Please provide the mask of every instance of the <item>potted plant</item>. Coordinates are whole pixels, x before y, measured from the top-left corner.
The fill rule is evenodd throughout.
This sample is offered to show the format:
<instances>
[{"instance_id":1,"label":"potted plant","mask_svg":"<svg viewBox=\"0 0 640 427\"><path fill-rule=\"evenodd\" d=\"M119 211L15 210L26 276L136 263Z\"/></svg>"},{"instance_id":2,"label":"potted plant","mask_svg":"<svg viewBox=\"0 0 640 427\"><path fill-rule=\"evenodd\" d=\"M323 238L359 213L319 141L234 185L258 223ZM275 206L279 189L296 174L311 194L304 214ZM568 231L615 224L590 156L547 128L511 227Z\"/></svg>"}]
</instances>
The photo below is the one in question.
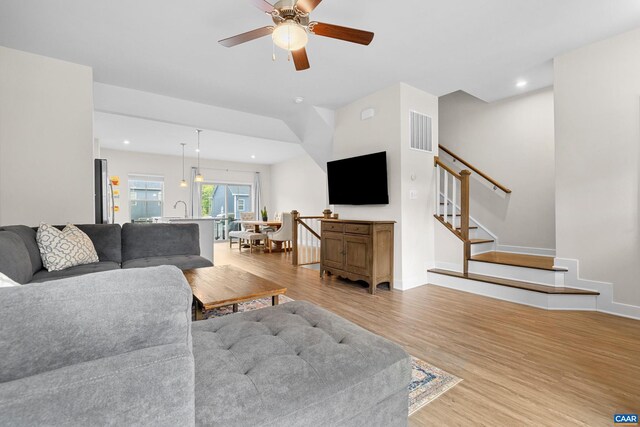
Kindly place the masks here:
<instances>
[{"instance_id":1,"label":"potted plant","mask_svg":"<svg viewBox=\"0 0 640 427\"><path fill-rule=\"evenodd\" d=\"M265 221L269 220L268 219L268 215L266 206L265 205L261 211L262 220Z\"/></svg>"}]
</instances>

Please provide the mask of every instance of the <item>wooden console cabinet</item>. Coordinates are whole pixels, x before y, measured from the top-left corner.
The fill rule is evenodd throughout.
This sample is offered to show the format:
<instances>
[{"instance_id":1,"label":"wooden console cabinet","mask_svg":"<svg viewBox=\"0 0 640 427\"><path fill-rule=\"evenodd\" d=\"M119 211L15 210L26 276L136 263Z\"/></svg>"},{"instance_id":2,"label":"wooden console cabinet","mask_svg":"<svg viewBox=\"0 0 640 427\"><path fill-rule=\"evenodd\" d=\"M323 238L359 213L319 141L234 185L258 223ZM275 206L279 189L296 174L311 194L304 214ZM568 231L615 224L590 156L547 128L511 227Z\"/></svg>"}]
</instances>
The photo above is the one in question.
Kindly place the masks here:
<instances>
[{"instance_id":1,"label":"wooden console cabinet","mask_svg":"<svg viewBox=\"0 0 640 427\"><path fill-rule=\"evenodd\" d=\"M325 272L352 280L362 280L369 284L369 293L374 294L379 283L389 283L389 288L393 289L394 259L394 221L361 221L328 219L322 220L321 237L321 255L320 276L323 277Z\"/></svg>"}]
</instances>

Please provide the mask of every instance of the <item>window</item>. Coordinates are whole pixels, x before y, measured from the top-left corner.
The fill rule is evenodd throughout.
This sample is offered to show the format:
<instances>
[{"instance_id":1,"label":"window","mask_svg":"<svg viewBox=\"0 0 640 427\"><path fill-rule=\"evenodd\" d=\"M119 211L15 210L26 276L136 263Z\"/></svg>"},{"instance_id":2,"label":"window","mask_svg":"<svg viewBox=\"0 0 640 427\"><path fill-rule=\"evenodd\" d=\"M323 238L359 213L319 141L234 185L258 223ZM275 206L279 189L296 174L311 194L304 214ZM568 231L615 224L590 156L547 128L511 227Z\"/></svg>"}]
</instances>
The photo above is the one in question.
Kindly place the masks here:
<instances>
[{"instance_id":1,"label":"window","mask_svg":"<svg viewBox=\"0 0 640 427\"><path fill-rule=\"evenodd\" d=\"M130 206L130 217L132 221L138 221L150 219L156 217L161 217L163 214L163 193L164 181L163 177L130 175L128 183Z\"/></svg>"},{"instance_id":2,"label":"window","mask_svg":"<svg viewBox=\"0 0 640 427\"><path fill-rule=\"evenodd\" d=\"M219 218L231 217L236 219L240 217L239 213L244 212L251 211L251 185L220 184L216 183L203 183L201 187L201 216Z\"/></svg>"}]
</instances>

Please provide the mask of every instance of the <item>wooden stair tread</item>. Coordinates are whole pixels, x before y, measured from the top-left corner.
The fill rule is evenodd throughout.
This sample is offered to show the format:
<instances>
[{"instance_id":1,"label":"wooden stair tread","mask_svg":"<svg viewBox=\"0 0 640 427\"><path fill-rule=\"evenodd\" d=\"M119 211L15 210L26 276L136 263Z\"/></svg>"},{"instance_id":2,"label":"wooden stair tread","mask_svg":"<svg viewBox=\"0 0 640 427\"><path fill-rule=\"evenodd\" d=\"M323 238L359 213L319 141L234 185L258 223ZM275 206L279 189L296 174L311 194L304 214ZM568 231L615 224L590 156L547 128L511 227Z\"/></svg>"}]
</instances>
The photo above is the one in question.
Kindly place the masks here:
<instances>
[{"instance_id":1,"label":"wooden stair tread","mask_svg":"<svg viewBox=\"0 0 640 427\"><path fill-rule=\"evenodd\" d=\"M478 229L478 227L476 226L469 226L470 231L471 230L474 229ZM456 227L456 230L461 230L461 227Z\"/></svg>"},{"instance_id":2,"label":"wooden stair tread","mask_svg":"<svg viewBox=\"0 0 640 427\"><path fill-rule=\"evenodd\" d=\"M596 296L600 294L594 291L563 287L557 287L528 282L507 279L470 273L465 274L460 272L441 269L431 269L427 272L465 279L472 280L503 286L525 290L541 293L559 295L592 295Z\"/></svg>"},{"instance_id":3,"label":"wooden stair tread","mask_svg":"<svg viewBox=\"0 0 640 427\"><path fill-rule=\"evenodd\" d=\"M491 239L471 239L470 242L472 245L475 244L492 243L495 241Z\"/></svg>"},{"instance_id":4,"label":"wooden stair tread","mask_svg":"<svg viewBox=\"0 0 640 427\"><path fill-rule=\"evenodd\" d=\"M552 271L567 271L566 269L554 267L554 258L551 257L502 252L494 251L475 255L470 258L471 261L483 262L521 267L538 269Z\"/></svg>"}]
</instances>

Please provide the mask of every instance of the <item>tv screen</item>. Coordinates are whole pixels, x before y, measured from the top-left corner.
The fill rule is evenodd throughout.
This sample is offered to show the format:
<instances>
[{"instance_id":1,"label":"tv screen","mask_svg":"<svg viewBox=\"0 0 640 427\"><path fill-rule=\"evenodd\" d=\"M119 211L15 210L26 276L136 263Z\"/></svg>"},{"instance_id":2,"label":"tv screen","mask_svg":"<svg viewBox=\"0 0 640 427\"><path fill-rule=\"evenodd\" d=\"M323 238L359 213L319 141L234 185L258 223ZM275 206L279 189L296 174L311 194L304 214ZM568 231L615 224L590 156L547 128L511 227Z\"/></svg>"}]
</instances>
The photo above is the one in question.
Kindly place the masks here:
<instances>
[{"instance_id":1,"label":"tv screen","mask_svg":"<svg viewBox=\"0 0 640 427\"><path fill-rule=\"evenodd\" d=\"M327 167L329 199L329 203L333 205L380 205L389 203L387 175L386 151L362 156L328 162Z\"/></svg>"}]
</instances>

